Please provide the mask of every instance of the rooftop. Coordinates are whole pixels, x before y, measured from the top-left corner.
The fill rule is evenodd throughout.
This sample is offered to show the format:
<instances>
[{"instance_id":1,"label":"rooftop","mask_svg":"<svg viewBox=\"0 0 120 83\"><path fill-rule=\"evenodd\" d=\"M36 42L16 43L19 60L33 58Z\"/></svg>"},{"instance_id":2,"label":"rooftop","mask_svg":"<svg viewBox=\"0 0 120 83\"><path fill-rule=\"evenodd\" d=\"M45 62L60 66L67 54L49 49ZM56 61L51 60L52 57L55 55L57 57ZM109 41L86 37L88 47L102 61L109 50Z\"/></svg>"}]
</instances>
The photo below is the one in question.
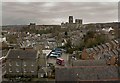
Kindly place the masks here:
<instances>
[{"instance_id":1,"label":"rooftop","mask_svg":"<svg viewBox=\"0 0 120 83\"><path fill-rule=\"evenodd\" d=\"M90 67L86 66L81 66L77 67L68 67L60 68L56 68L55 74L56 76L55 75L56 81L78 81L76 80L83 81L81 80L85 81L84 80L88 81L86 80L91 81L89 80L93 81L96 80L94 81L99 80L103 80L101 81L106 80L106 81L109 80L118 79L118 67L112 66L88 66Z\"/></svg>"},{"instance_id":2,"label":"rooftop","mask_svg":"<svg viewBox=\"0 0 120 83\"><path fill-rule=\"evenodd\" d=\"M107 64L106 65L106 60L102 59L104 60L77 60L73 61L73 66L106 66Z\"/></svg>"},{"instance_id":3,"label":"rooftop","mask_svg":"<svg viewBox=\"0 0 120 83\"><path fill-rule=\"evenodd\" d=\"M21 58L22 59L26 58L29 59L27 58L35 59L37 56L37 51L33 49L10 49L8 53L7 59L8 58Z\"/></svg>"}]
</instances>

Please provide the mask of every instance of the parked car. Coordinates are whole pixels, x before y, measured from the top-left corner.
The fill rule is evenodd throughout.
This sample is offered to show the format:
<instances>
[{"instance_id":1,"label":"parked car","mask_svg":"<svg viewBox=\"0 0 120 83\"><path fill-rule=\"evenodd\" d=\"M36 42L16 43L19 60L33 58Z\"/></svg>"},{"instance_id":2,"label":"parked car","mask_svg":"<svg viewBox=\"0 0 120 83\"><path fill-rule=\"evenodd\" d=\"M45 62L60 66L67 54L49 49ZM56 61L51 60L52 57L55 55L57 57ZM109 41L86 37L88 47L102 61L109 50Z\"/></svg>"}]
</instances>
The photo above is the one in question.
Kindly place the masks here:
<instances>
[{"instance_id":1,"label":"parked car","mask_svg":"<svg viewBox=\"0 0 120 83\"><path fill-rule=\"evenodd\" d=\"M57 54L50 54L50 58L58 58L60 56Z\"/></svg>"},{"instance_id":2,"label":"parked car","mask_svg":"<svg viewBox=\"0 0 120 83\"><path fill-rule=\"evenodd\" d=\"M61 53L53 52L50 54L58 55L59 58L61 55Z\"/></svg>"}]
</instances>

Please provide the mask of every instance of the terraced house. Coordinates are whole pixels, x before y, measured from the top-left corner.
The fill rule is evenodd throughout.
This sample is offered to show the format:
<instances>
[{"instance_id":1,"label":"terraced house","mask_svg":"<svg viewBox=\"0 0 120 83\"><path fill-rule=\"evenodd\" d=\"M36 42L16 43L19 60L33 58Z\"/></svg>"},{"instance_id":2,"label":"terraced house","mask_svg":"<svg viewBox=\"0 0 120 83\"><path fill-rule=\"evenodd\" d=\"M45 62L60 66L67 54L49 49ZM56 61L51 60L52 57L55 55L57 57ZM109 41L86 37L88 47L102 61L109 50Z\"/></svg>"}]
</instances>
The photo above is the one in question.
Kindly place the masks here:
<instances>
[{"instance_id":1,"label":"terraced house","mask_svg":"<svg viewBox=\"0 0 120 83\"><path fill-rule=\"evenodd\" d=\"M98 45L95 47L91 48L87 48L82 51L81 59L84 60L92 60L90 59L96 60L105 59L106 60L108 65L117 65L119 54L118 53L120 52L120 48L118 40L112 40L109 42L104 44Z\"/></svg>"},{"instance_id":2,"label":"terraced house","mask_svg":"<svg viewBox=\"0 0 120 83\"><path fill-rule=\"evenodd\" d=\"M37 64L38 58L38 52L36 50L32 49L27 49L23 48L25 49L13 49L9 50L8 55L7 53L6 68L6 77L37 77L38 63Z\"/></svg>"}]
</instances>

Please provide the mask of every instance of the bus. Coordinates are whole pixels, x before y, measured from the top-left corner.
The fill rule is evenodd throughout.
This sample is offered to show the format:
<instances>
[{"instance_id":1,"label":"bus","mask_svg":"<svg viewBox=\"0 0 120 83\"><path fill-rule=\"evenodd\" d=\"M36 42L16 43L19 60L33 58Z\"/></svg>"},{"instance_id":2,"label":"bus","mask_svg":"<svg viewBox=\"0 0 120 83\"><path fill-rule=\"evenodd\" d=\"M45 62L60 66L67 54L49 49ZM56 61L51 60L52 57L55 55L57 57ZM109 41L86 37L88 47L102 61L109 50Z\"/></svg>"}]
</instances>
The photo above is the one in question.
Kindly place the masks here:
<instances>
[{"instance_id":1,"label":"bus","mask_svg":"<svg viewBox=\"0 0 120 83\"><path fill-rule=\"evenodd\" d=\"M64 66L65 64L64 59L60 58L57 58L56 60L56 64Z\"/></svg>"}]
</instances>

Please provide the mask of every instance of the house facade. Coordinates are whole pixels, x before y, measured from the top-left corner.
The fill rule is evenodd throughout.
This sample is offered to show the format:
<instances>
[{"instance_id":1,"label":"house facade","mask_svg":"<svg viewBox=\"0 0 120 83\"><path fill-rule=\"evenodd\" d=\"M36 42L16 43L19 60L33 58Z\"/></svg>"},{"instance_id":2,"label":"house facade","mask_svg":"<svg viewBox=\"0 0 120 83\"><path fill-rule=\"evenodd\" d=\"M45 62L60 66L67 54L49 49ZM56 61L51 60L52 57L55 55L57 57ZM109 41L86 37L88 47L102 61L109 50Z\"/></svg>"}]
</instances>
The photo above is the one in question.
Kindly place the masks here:
<instances>
[{"instance_id":1,"label":"house facade","mask_svg":"<svg viewBox=\"0 0 120 83\"><path fill-rule=\"evenodd\" d=\"M9 50L9 51L7 55L6 66L6 76L11 76L15 77L13 76L17 77L15 76L22 77L37 77L38 65L38 61L37 63L38 57L38 52L36 50L30 49L13 49Z\"/></svg>"},{"instance_id":2,"label":"house facade","mask_svg":"<svg viewBox=\"0 0 120 83\"><path fill-rule=\"evenodd\" d=\"M82 51L81 58L83 60L92 60L90 59L98 60L103 59L107 60L108 65L117 65L118 61L117 60L119 56L119 51L120 47L119 49L119 44L118 40L113 40L109 42L104 44L98 45L96 47L90 48L86 48Z\"/></svg>"}]
</instances>

